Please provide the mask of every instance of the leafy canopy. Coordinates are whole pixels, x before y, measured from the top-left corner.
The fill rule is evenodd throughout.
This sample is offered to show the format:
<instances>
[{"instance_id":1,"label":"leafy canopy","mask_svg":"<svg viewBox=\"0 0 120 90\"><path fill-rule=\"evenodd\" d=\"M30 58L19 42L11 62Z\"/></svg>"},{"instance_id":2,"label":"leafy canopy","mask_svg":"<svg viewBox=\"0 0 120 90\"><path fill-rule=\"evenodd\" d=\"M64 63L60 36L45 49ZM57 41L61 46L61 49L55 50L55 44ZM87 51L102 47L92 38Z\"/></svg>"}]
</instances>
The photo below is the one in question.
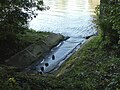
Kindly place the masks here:
<instances>
[{"instance_id":1,"label":"leafy canopy","mask_svg":"<svg viewBox=\"0 0 120 90\"><path fill-rule=\"evenodd\" d=\"M118 45L120 40L119 36L120 32L120 0L101 0L100 7L98 7L96 8L97 12L96 12L99 17L99 24L102 31L103 40L107 42L106 45L111 47L113 45ZM100 13L98 12L100 9Z\"/></svg>"},{"instance_id":2,"label":"leafy canopy","mask_svg":"<svg viewBox=\"0 0 120 90\"><path fill-rule=\"evenodd\" d=\"M28 22L34 17L36 17L37 13L35 13L35 10L42 10L43 8L42 9L43 1L41 0L0 0L0 62L13 55L17 52L24 48L25 47L30 43L22 40L23 36L22 37L23 32L25 35L25 33L28 29Z\"/></svg>"},{"instance_id":3,"label":"leafy canopy","mask_svg":"<svg viewBox=\"0 0 120 90\"><path fill-rule=\"evenodd\" d=\"M33 19L31 18L36 17L37 14L34 11L38 9L43 10L39 7L41 7L42 4L43 6L43 1L41 0L0 0L0 28L1 26L0 32L7 32L5 31L10 32L19 33L21 29L22 31L23 29L23 28L27 27L28 20Z\"/></svg>"}]
</instances>

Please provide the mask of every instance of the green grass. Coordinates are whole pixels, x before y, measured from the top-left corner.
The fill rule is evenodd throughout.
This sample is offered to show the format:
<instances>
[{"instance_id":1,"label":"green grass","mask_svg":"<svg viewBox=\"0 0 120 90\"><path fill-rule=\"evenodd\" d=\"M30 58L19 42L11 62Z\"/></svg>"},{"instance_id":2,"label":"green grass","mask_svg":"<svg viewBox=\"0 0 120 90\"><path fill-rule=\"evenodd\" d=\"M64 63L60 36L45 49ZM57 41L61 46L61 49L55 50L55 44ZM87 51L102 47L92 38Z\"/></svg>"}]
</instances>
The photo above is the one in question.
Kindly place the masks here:
<instances>
[{"instance_id":1,"label":"green grass","mask_svg":"<svg viewBox=\"0 0 120 90\"><path fill-rule=\"evenodd\" d=\"M44 32L32 30L27 30L26 33L25 33L21 35L20 33L20 36L21 40L25 42L34 43L39 40L41 39L42 40L50 34L50 32Z\"/></svg>"},{"instance_id":2,"label":"green grass","mask_svg":"<svg viewBox=\"0 0 120 90\"><path fill-rule=\"evenodd\" d=\"M0 76L0 88L7 89L5 90L12 88L11 90L14 88L14 90L17 88L25 90L69 90L67 89L74 90L120 90L120 64L119 66L120 60L120 56L115 53L116 52L115 48L114 50L105 50L107 49L103 48L102 41L100 36L94 38L88 42L73 55L62 65L58 71L51 75L46 75L48 74L43 75L37 74L27 74L23 73L11 68L4 68L6 69L1 71L5 73L1 73ZM11 85L12 82L12 87Z\"/></svg>"},{"instance_id":3,"label":"green grass","mask_svg":"<svg viewBox=\"0 0 120 90\"><path fill-rule=\"evenodd\" d=\"M120 57L114 53L116 51L114 50L107 50L102 47L102 42L100 37L96 37L86 44L83 48L79 50L64 64L62 68L63 70L59 69L61 70L58 74L59 77L64 79L62 80L65 81L66 81L67 78L68 86L74 89L89 90L96 90L94 89L101 90L106 90L104 89L115 90L120 89L120 67L119 65L120 61ZM61 72L62 70L62 74L61 76ZM74 65L73 63L74 60ZM69 64L69 68L68 66ZM68 68L65 68L66 67Z\"/></svg>"}]
</instances>

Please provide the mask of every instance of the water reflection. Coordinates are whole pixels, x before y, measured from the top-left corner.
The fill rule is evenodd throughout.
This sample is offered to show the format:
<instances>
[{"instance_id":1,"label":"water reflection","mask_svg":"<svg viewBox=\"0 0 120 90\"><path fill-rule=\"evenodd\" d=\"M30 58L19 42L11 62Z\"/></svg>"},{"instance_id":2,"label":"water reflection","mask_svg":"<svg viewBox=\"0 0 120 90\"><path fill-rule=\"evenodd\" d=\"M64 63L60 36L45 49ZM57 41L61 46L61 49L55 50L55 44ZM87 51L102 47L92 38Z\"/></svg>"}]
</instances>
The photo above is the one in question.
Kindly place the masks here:
<instances>
[{"instance_id":1,"label":"water reflection","mask_svg":"<svg viewBox=\"0 0 120 90\"><path fill-rule=\"evenodd\" d=\"M93 15L94 11L94 9L90 7L97 5L96 4L98 3L93 4L94 1L98 1L96 0L88 0L90 1L86 0L44 0L45 5L50 6L50 10L41 12L37 11L39 13L37 17L38 18L33 19L30 23L30 28L32 28L36 30L47 31L58 33L60 33L64 35L77 36L84 36L86 32L86 31L91 30L92 30L89 26L93 27L92 26L91 20L93 19L91 15Z\"/></svg>"},{"instance_id":2,"label":"water reflection","mask_svg":"<svg viewBox=\"0 0 120 90\"><path fill-rule=\"evenodd\" d=\"M100 4L100 0L88 0L90 5L91 9L95 9L96 6Z\"/></svg>"}]
</instances>

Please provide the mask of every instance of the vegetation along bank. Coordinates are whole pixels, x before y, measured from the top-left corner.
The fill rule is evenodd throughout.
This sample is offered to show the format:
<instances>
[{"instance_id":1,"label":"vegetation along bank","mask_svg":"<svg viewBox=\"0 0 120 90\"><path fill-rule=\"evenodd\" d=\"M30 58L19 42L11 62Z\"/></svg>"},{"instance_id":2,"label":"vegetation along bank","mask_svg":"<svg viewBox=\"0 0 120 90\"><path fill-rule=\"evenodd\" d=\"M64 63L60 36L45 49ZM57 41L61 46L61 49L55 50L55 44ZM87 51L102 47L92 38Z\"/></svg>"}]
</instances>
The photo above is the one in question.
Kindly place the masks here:
<instances>
[{"instance_id":1,"label":"vegetation along bank","mask_svg":"<svg viewBox=\"0 0 120 90\"><path fill-rule=\"evenodd\" d=\"M120 8L120 0L99 0L101 1L100 6L96 8L97 18L96 23L98 26L99 34L98 36L93 38L66 61L57 72L50 75L44 74L45 75L37 74L32 74L20 72L19 70L13 67L9 66L1 65L0 70L0 89L5 90L22 90L20 89L27 90L69 90L67 89L74 90L119 90L120 88L120 37L120 26L119 22L120 18L119 12ZM4 31L2 31L0 37L4 35L7 37L8 36L12 37L20 34L16 33L18 34L4 34L3 35ZM11 38L5 38L2 42ZM12 41L17 40L13 37L11 41ZM7 32L11 33L7 28L6 30L8 30ZM4 20L5 19L0 19L0 20ZM3 26L1 30L3 30ZM11 43L13 43L12 42L8 42ZM9 50L5 51L6 52Z\"/></svg>"}]
</instances>

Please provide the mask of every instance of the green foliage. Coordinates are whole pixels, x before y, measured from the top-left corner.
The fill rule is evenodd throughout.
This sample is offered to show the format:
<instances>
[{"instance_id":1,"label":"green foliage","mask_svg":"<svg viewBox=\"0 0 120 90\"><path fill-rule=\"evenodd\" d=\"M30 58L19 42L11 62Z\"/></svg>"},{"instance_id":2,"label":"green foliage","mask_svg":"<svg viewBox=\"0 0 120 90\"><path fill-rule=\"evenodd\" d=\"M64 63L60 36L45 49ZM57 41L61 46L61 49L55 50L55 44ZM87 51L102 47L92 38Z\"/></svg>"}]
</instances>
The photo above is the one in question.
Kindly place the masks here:
<instances>
[{"instance_id":1,"label":"green foliage","mask_svg":"<svg viewBox=\"0 0 120 90\"><path fill-rule=\"evenodd\" d=\"M76 62L74 62L74 63L71 67L67 68L66 72L62 73L64 74L59 77L63 78L63 81L65 81L70 84L69 85L67 88L71 88L83 90L113 90L120 89L120 79L118 79L120 74L119 70L120 70L119 64L120 60L120 56L115 53L117 49L116 50L106 51L102 46L102 38L100 36L89 42L83 49L81 49L69 59L71 61L76 58ZM67 64L68 61L66 61L66 66Z\"/></svg>"},{"instance_id":2,"label":"green foliage","mask_svg":"<svg viewBox=\"0 0 120 90\"><path fill-rule=\"evenodd\" d=\"M20 34L8 33L9 32L0 33L0 63L4 63L4 61L12 56L18 52L24 49L28 46L32 44L41 39L43 39L49 35L51 33L47 32L38 32L34 30L25 29L23 34L19 33Z\"/></svg>"},{"instance_id":3,"label":"green foliage","mask_svg":"<svg viewBox=\"0 0 120 90\"><path fill-rule=\"evenodd\" d=\"M60 71L57 72L57 77L53 75L49 75L33 74L20 72L13 67L4 67L5 70L1 69L0 70L0 88L3 90L69 90L67 89L74 90L115 90L119 90L120 88L120 64L119 66L120 60L120 56L115 53L117 49L108 51L103 48L102 43L102 39L100 35L97 37L96 37L86 44L83 48L78 50L74 55L67 60L61 68L64 68L60 70L63 70L62 74L58 74L62 72ZM69 63L69 67L68 65Z\"/></svg>"},{"instance_id":4,"label":"green foliage","mask_svg":"<svg viewBox=\"0 0 120 90\"><path fill-rule=\"evenodd\" d=\"M7 32L18 33L23 32L24 28L28 27L27 26L28 20L33 19L31 18L36 17L37 14L34 12L37 8L38 10L38 6L40 9L40 6L39 5L43 3L38 3L38 1L40 2L39 0L1 0L0 3L0 32ZM44 1L40 1L42 2ZM33 8L34 6L34 10Z\"/></svg>"},{"instance_id":5,"label":"green foliage","mask_svg":"<svg viewBox=\"0 0 120 90\"><path fill-rule=\"evenodd\" d=\"M37 15L38 14L33 11L40 9L41 11L43 8L41 9L41 5L43 5L43 0L0 0L0 62L2 62L6 59L13 55L19 51L20 51L32 43L34 43L30 40L34 40L35 43L36 39L38 39L37 37L38 34L33 33L33 35L29 33L29 34L26 34L26 33L26 30L28 30L28 24L30 20L37 16ZM33 38L32 36L37 36L35 37ZM29 38L24 39L26 38L25 37L29 37ZM25 34L27 35L25 36ZM32 31L31 32L32 34Z\"/></svg>"},{"instance_id":6,"label":"green foliage","mask_svg":"<svg viewBox=\"0 0 120 90\"><path fill-rule=\"evenodd\" d=\"M107 2L103 0L101 0L101 5L97 7L96 8L96 13L98 16L97 21L98 19L97 23L100 27L102 36L104 42L105 48L109 49L113 48L114 45L118 45L119 47L120 36L118 35L120 35L119 31L120 33L120 21L119 23L120 17L120 12L119 14L120 7L119 3L114 1L115 2L111 2L114 0L110 1L107 1Z\"/></svg>"},{"instance_id":7,"label":"green foliage","mask_svg":"<svg viewBox=\"0 0 120 90\"><path fill-rule=\"evenodd\" d=\"M95 38L86 45L81 49L76 52L73 56L66 61L65 66L69 66L65 68L63 67L62 66L64 73L63 71L60 75L58 71L59 76L57 77L48 75L30 74L23 73L18 72L15 68L11 68L9 67L4 69L0 68L0 89L5 90L69 90L67 89L74 90L119 90L120 88L120 64L119 66L120 60L120 55L119 57L120 50L117 44L113 45L114 48L110 49L107 49L107 51L104 47L103 49L103 37L105 42L104 42L107 46L111 45L111 41L118 42L117 41L117 39L115 39L118 33L119 29L119 23L116 21L119 19L119 15L117 18L111 16L115 16L111 13L113 7L108 6L106 9L107 5L105 5L103 11L107 13L102 13L102 18L100 15L99 24L102 30L102 34ZM22 34L18 32L17 36L15 31L15 33L7 32L7 34L6 35L3 31L0 36L0 40L5 43L4 40L6 40L6 43L4 46L3 42L1 45L3 44L3 48L6 44L7 46L7 42L9 42L16 47L17 45L22 43L24 40L29 45L34 42L34 39L36 41L41 38L46 36L48 33L43 35L42 36L40 32L36 33L35 31L28 31L24 30L27 31ZM12 48L11 50L8 46L8 48L2 50L4 51L4 50L8 51L9 50L14 51L13 47L10 45ZM68 64L67 61L72 61ZM103 0L104 1L107 3L107 1ZM33 42L31 41L29 40L33 40ZM117 15L117 11L116 14L114 15ZM32 32L33 34L29 33ZM0 54L1 56L3 53ZM37 37L40 36L42 37ZM27 45L22 45L25 46Z\"/></svg>"},{"instance_id":8,"label":"green foliage","mask_svg":"<svg viewBox=\"0 0 120 90\"><path fill-rule=\"evenodd\" d=\"M119 30L120 32L120 4L115 4L117 5L113 5L112 8L111 12L110 12L112 20L111 21L113 24L112 28L115 30Z\"/></svg>"}]
</instances>

